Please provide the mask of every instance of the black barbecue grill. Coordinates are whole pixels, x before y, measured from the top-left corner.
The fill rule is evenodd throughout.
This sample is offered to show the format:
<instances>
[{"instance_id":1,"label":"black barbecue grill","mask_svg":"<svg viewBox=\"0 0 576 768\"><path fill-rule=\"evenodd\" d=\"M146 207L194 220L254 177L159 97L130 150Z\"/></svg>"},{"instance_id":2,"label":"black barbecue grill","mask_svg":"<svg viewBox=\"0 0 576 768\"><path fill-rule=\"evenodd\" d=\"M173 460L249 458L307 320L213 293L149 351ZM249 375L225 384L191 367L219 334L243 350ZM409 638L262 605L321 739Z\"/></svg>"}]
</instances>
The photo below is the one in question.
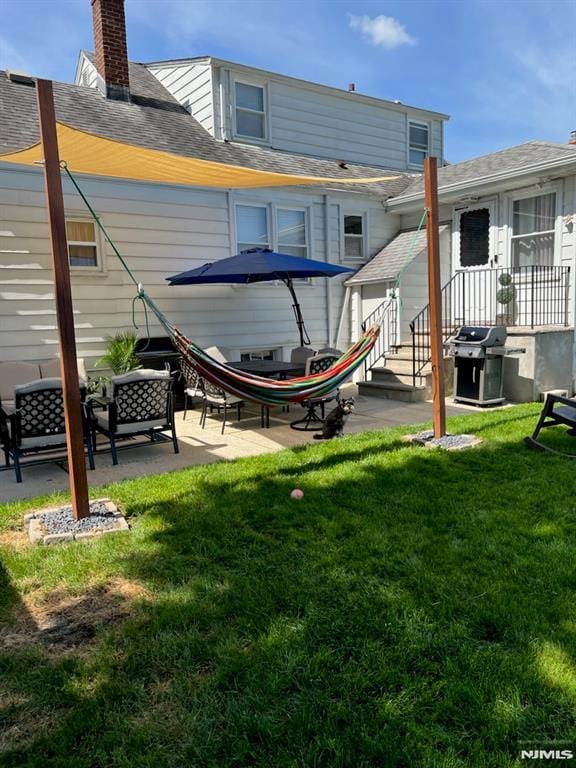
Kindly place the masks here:
<instances>
[{"instance_id":1,"label":"black barbecue grill","mask_svg":"<svg viewBox=\"0 0 576 768\"><path fill-rule=\"evenodd\" d=\"M168 336L138 339L135 348L135 354L143 368L158 370L168 369L171 373L175 373L174 398L176 410L184 409L184 385L180 370L180 354Z\"/></svg>"},{"instance_id":2,"label":"black barbecue grill","mask_svg":"<svg viewBox=\"0 0 576 768\"><path fill-rule=\"evenodd\" d=\"M494 405L503 402L503 357L507 352L504 346L507 336L507 329L502 326L486 327L462 326L448 342L450 353L454 358L454 400L479 405Z\"/></svg>"}]
</instances>

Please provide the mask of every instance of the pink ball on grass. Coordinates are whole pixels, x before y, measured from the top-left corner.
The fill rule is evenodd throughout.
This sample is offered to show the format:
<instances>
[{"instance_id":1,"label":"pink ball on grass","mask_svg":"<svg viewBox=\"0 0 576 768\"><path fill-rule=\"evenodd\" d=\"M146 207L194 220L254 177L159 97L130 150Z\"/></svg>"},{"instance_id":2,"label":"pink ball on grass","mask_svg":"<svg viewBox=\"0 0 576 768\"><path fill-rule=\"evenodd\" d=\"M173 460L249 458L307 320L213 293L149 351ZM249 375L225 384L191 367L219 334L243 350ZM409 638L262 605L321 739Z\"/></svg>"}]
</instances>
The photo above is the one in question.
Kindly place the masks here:
<instances>
[{"instance_id":1,"label":"pink ball on grass","mask_svg":"<svg viewBox=\"0 0 576 768\"><path fill-rule=\"evenodd\" d=\"M291 493L290 495L292 499L299 500L303 498L304 494L304 493L301 489L297 488L295 488Z\"/></svg>"}]
</instances>

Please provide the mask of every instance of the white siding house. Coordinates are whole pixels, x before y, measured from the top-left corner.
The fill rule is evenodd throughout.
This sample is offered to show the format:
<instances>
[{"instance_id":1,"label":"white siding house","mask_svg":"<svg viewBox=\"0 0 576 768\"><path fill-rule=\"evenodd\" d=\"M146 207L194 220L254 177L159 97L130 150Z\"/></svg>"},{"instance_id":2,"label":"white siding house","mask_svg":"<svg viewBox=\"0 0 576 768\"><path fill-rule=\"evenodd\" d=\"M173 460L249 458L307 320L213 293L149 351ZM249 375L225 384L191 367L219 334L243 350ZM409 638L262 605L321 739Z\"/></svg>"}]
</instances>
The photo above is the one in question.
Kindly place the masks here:
<instances>
[{"instance_id":1,"label":"white siding house","mask_svg":"<svg viewBox=\"0 0 576 768\"><path fill-rule=\"evenodd\" d=\"M216 139L258 143L282 151L384 167L389 169L421 171L423 157L427 154L435 155L443 163L443 122L448 119L446 115L331 87L326 86L209 57L149 64L148 68L164 86ZM255 121L251 126L248 115Z\"/></svg>"}]
</instances>

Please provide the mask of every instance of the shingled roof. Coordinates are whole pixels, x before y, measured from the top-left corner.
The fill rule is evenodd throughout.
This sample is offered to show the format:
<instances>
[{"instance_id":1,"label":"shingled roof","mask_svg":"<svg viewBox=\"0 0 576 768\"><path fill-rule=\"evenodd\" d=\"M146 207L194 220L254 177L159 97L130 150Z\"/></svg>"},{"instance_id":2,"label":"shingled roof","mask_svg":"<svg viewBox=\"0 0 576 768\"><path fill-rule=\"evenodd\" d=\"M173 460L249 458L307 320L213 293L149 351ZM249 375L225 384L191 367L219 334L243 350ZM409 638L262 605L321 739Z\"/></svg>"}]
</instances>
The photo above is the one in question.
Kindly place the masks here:
<instances>
[{"instance_id":1,"label":"shingled roof","mask_svg":"<svg viewBox=\"0 0 576 768\"><path fill-rule=\"evenodd\" d=\"M362 284L374 282L378 282L395 279L400 272L419 254L427 248L427 234L425 228L419 231L412 229L400 232L363 267L354 275L346 281L347 285ZM447 225L439 226L439 236L449 229Z\"/></svg>"},{"instance_id":2,"label":"shingled roof","mask_svg":"<svg viewBox=\"0 0 576 768\"><path fill-rule=\"evenodd\" d=\"M443 189L453 184L464 183L473 183L496 174L507 174L511 176L522 170L564 159L576 161L576 145L535 140L455 164L442 167L438 169L438 185L440 194ZM418 177L398 195L399 203L402 198L416 195L424 196L424 187L422 178Z\"/></svg>"},{"instance_id":3,"label":"shingled roof","mask_svg":"<svg viewBox=\"0 0 576 768\"><path fill-rule=\"evenodd\" d=\"M354 164L342 169L336 160L328 160L282 152L264 147L216 141L172 96L143 64L129 63L131 102L124 102L107 99L95 88L54 82L54 94L57 120L73 127L115 140L179 155L268 171L315 176L351 178L380 177L386 174L386 169ZM24 148L39 141L35 88L29 85L12 82L5 72L0 72L0 154ZM413 181L414 175L391 171L397 178L392 181L363 185L360 190L384 199L399 194ZM341 189L351 192L350 188L342 185ZM339 188L338 184L330 184L330 188Z\"/></svg>"}]
</instances>

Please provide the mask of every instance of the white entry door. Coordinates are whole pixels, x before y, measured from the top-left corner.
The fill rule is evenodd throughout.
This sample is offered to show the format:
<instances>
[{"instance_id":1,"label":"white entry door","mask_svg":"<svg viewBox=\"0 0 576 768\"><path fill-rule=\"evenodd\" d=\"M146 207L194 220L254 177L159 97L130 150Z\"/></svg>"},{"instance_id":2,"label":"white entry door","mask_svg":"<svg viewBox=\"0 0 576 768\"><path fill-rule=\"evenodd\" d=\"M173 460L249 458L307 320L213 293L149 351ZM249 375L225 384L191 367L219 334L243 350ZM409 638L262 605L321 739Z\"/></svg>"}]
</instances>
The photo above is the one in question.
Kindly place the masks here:
<instances>
[{"instance_id":1,"label":"white entry door","mask_svg":"<svg viewBox=\"0 0 576 768\"><path fill-rule=\"evenodd\" d=\"M490 201L463 206L459 206L454 209L452 250L453 258L453 274L457 275L453 282L452 307L454 325L493 325L496 319L497 266L495 262L495 203Z\"/></svg>"}]
</instances>

